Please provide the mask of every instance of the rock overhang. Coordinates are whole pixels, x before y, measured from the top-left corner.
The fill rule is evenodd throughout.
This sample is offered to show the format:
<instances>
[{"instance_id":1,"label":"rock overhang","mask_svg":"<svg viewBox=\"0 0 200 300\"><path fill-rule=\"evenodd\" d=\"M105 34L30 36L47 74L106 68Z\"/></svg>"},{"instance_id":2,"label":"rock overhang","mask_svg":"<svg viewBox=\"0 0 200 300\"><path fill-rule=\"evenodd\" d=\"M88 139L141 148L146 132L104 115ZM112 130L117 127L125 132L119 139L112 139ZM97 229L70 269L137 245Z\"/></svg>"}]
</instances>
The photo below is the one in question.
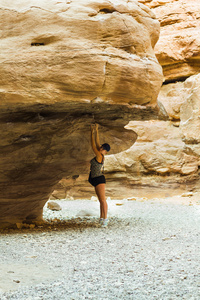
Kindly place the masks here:
<instances>
[{"instance_id":1,"label":"rock overhang","mask_svg":"<svg viewBox=\"0 0 200 300\"><path fill-rule=\"evenodd\" d=\"M127 103L141 105L149 103L155 106L157 97L162 81L162 69L158 63L153 50L159 34L159 23L153 16L152 11L136 1L129 1L128 5L121 1L72 1L68 4L63 1L58 7L55 1L51 1L45 9L46 2L42 1L40 7L32 5L31 1L29 7L22 9L20 3L16 3L15 9L10 10L7 3L8 8L1 11L1 26L4 34L1 43L2 70L5 74L1 81L2 92L9 94L13 88L15 98L18 93L21 100L23 98L27 101L68 101L93 100L98 97L106 101L117 103ZM16 24L9 27L8 23Z\"/></svg>"},{"instance_id":2,"label":"rock overhang","mask_svg":"<svg viewBox=\"0 0 200 300\"><path fill-rule=\"evenodd\" d=\"M64 176L72 176L88 172L88 163L91 156L89 131L91 123L99 123L103 141L108 139L112 147L112 154L128 149L135 141L137 136L133 131L123 128L131 120L147 120L153 118L161 118L160 111L157 104L157 96L162 83L162 70L155 57L153 47L158 37L159 24L149 9L133 0L126 4L122 1L84 1L60 1L60 5L56 6L56 1L40 1L40 7L34 5L34 1L24 8L20 1L13 4L6 3L1 11L1 22L3 33L1 47L1 71L3 75L0 80L1 111L0 115L1 129L1 170L0 183L2 192L0 202L2 206L0 223L7 224L25 221L40 220L42 216L42 207L47 200L57 182Z\"/></svg>"}]
</instances>

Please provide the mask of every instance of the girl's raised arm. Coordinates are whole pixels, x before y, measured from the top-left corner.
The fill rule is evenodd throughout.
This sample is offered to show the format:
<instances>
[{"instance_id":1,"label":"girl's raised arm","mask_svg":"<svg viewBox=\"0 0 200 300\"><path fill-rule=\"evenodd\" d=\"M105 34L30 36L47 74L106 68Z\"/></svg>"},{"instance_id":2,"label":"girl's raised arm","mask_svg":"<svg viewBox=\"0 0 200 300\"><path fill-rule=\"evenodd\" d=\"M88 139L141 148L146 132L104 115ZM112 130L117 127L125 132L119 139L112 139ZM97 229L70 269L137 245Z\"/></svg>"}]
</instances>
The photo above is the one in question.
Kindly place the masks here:
<instances>
[{"instance_id":1,"label":"girl's raised arm","mask_svg":"<svg viewBox=\"0 0 200 300\"><path fill-rule=\"evenodd\" d=\"M98 124L95 124L96 133L95 138L96 146L99 151L101 146L100 143L98 129Z\"/></svg>"},{"instance_id":2,"label":"girl's raised arm","mask_svg":"<svg viewBox=\"0 0 200 300\"><path fill-rule=\"evenodd\" d=\"M91 145L94 152L98 161L102 161L102 155L98 149L96 145L96 142L94 136L95 131L94 126L95 125L91 125Z\"/></svg>"}]
</instances>

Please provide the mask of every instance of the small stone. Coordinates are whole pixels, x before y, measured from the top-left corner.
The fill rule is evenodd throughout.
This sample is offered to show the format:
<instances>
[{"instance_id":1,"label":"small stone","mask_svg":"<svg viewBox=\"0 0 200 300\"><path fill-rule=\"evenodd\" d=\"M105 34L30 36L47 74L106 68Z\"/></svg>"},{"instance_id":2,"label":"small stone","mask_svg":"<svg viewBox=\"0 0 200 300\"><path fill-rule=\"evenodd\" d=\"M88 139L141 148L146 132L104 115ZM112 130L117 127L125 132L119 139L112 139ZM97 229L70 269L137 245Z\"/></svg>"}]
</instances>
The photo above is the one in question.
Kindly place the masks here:
<instances>
[{"instance_id":1,"label":"small stone","mask_svg":"<svg viewBox=\"0 0 200 300\"><path fill-rule=\"evenodd\" d=\"M117 282L113 285L116 287L119 287L124 284L121 282Z\"/></svg>"},{"instance_id":2,"label":"small stone","mask_svg":"<svg viewBox=\"0 0 200 300\"><path fill-rule=\"evenodd\" d=\"M184 193L180 196L183 197L192 197L194 195L193 192L187 192L185 193Z\"/></svg>"},{"instance_id":3,"label":"small stone","mask_svg":"<svg viewBox=\"0 0 200 300\"><path fill-rule=\"evenodd\" d=\"M126 199L129 201L136 201L138 199L135 197L130 197Z\"/></svg>"},{"instance_id":4,"label":"small stone","mask_svg":"<svg viewBox=\"0 0 200 300\"><path fill-rule=\"evenodd\" d=\"M169 237L164 238L162 240L164 241L172 239Z\"/></svg>"},{"instance_id":5,"label":"small stone","mask_svg":"<svg viewBox=\"0 0 200 300\"><path fill-rule=\"evenodd\" d=\"M20 282L19 280L13 280L13 282L17 283L21 283Z\"/></svg>"},{"instance_id":6,"label":"small stone","mask_svg":"<svg viewBox=\"0 0 200 300\"><path fill-rule=\"evenodd\" d=\"M47 208L53 211L58 211L62 209L58 203L51 201L49 201L47 205Z\"/></svg>"}]
</instances>

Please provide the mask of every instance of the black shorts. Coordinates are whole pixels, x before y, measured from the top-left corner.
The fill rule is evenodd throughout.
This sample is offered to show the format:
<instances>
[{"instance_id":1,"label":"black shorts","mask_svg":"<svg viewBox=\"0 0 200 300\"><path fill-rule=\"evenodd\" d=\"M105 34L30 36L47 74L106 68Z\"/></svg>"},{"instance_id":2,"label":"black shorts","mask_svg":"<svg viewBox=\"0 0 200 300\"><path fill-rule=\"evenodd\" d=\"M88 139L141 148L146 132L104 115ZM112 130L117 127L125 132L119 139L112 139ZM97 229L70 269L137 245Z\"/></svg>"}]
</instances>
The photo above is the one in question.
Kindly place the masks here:
<instances>
[{"instance_id":1,"label":"black shorts","mask_svg":"<svg viewBox=\"0 0 200 300\"><path fill-rule=\"evenodd\" d=\"M91 174L90 172L88 180L91 185L95 187L99 184L106 183L105 176L103 175L97 177L91 178Z\"/></svg>"}]
</instances>

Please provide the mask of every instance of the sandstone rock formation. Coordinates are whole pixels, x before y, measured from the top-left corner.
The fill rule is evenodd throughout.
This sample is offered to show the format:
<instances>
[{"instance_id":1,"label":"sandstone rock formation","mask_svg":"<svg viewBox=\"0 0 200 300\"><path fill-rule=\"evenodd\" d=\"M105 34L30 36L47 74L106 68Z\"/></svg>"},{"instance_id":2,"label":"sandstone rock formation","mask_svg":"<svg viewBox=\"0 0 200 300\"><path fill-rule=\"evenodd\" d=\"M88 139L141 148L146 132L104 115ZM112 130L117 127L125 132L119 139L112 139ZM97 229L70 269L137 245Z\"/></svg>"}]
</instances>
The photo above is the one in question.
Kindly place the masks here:
<instances>
[{"instance_id":1,"label":"sandstone rock formation","mask_svg":"<svg viewBox=\"0 0 200 300\"><path fill-rule=\"evenodd\" d=\"M176 1L168 0L140 0L140 2L150 7L154 12L161 23L161 33L160 38L155 48L157 57L163 68L165 79L165 83L162 87L158 97L158 102L162 103L169 116L169 121L165 122L152 120L147 121L136 120L129 123L130 128L136 133L138 137L136 143L129 149L124 152L114 155L108 156L106 160L107 195L115 198L119 198L134 196L139 192L140 196L150 193L156 196L169 195L173 193L182 193L183 190L199 189L199 177L198 173L200 165L200 140L199 136L200 126L199 120L200 108L200 92L199 87L200 83L199 70L200 45L199 41L200 33L200 2L197 0L188 1L180 0ZM58 196L63 198L72 196L79 197L94 193L92 189L90 190L86 183L87 178L82 177L72 184L67 184L65 180L61 181L52 197Z\"/></svg>"},{"instance_id":2,"label":"sandstone rock formation","mask_svg":"<svg viewBox=\"0 0 200 300\"><path fill-rule=\"evenodd\" d=\"M102 141L109 139L114 153L127 149L135 142L137 136L132 130L123 129L129 120L154 119L158 118L157 96L163 80L162 71L153 50L159 35L159 23L150 9L134 0L129 1L87 0L59 1L49 0L21 2L21 1L7 2L0 0L0 20L2 33L0 42L1 48L0 109L0 146L1 162L0 185L1 189L0 202L1 209L0 226L7 226L14 223L40 221L42 217L42 209L57 182L64 177L73 180L80 175L88 172L88 161L92 154L90 149L89 132L91 122L99 122Z\"/></svg>"},{"instance_id":3,"label":"sandstone rock formation","mask_svg":"<svg viewBox=\"0 0 200 300\"><path fill-rule=\"evenodd\" d=\"M47 208L53 211L57 211L62 210L61 206L57 203L52 201L48 201L47 206Z\"/></svg>"},{"instance_id":4,"label":"sandstone rock formation","mask_svg":"<svg viewBox=\"0 0 200 300\"><path fill-rule=\"evenodd\" d=\"M186 99L181 106L180 111L180 128L182 136L183 141L187 144L192 145L196 145L200 150L200 74L199 74L195 76L192 76L185 81L184 86L187 91L189 95L186 98Z\"/></svg>"},{"instance_id":5,"label":"sandstone rock formation","mask_svg":"<svg viewBox=\"0 0 200 300\"><path fill-rule=\"evenodd\" d=\"M198 170L200 163L200 145L186 144L179 127L171 121L149 120L151 121L132 121L126 126L136 132L138 137L134 145L127 150L117 154L107 156L105 162L105 173L107 181L106 190L106 195L114 199L136 196L148 196L162 197L168 195L177 194L194 188L198 177ZM52 195L52 199L61 198L60 199L73 197L78 198L83 198L94 195L94 190L87 183L87 177L83 176L72 182L66 179L61 180L57 188ZM189 131L189 126L187 132L185 128L187 134Z\"/></svg>"},{"instance_id":6,"label":"sandstone rock formation","mask_svg":"<svg viewBox=\"0 0 200 300\"><path fill-rule=\"evenodd\" d=\"M113 155L114 160L117 160L118 170L125 171L134 177L138 174L141 176L150 174L163 175L179 173L179 174L186 175L194 173L198 170L199 159L194 154L188 153L187 149L181 138L179 129L173 126L170 122L160 121L147 121L143 122L139 121L132 121L128 126L138 134L138 138L135 144L128 150L123 153ZM108 173L112 168L112 162L108 162L111 164L107 168Z\"/></svg>"},{"instance_id":7,"label":"sandstone rock formation","mask_svg":"<svg viewBox=\"0 0 200 300\"><path fill-rule=\"evenodd\" d=\"M198 74L200 69L200 4L199 0L157 0L139 0L139 2L143 3L150 7L156 15L161 24L161 32L159 40L155 48L156 55L160 63L163 67L163 70L166 82L173 82L183 80L194 74Z\"/></svg>"}]
</instances>

